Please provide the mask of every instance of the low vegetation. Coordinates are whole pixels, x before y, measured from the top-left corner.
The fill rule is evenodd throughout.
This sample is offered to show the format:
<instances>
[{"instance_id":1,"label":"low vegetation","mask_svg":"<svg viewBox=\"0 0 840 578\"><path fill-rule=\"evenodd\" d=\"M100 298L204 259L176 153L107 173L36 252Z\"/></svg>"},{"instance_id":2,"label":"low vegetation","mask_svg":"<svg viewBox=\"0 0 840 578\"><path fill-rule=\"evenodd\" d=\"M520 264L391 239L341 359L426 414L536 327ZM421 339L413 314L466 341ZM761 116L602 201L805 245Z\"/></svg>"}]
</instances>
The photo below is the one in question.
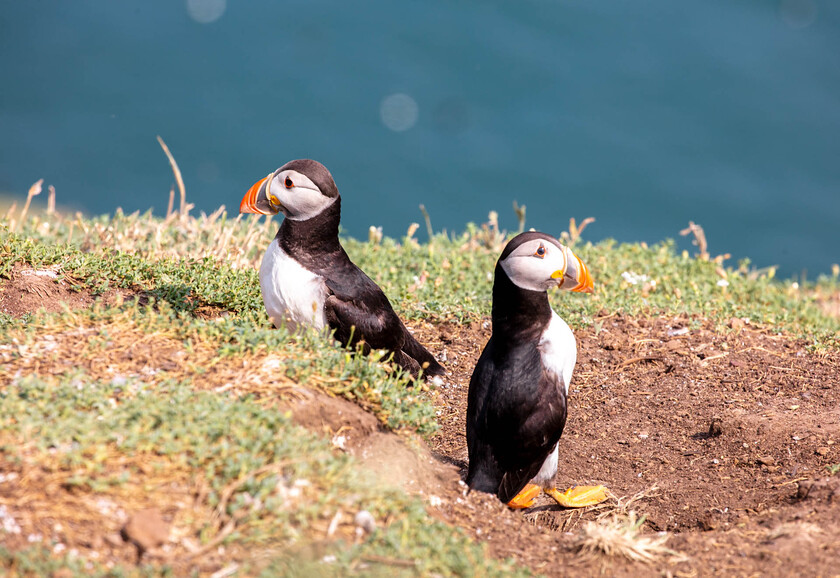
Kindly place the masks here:
<instances>
[{"instance_id":1,"label":"low vegetation","mask_svg":"<svg viewBox=\"0 0 840 578\"><path fill-rule=\"evenodd\" d=\"M96 560L66 552L45 531L0 548L0 566L13 574L48 574L61 568L71 575L180 572L211 552L218 564L245 573L343 575L355 572L390 574L490 575L523 571L509 561L496 561L463 533L431 518L418 498L373 480L329 438L294 424L277 406L308 388L349 400L375 415L384 427L410 439L435 433L434 387L418 383L375 358L351 355L318 335L273 329L264 314L255 268L278 222L228 217L224 209L194 218L184 200L180 209L160 219L150 213L89 218L49 211L11 210L0 223L0 284L29 271L73 291L102 298L90 307L52 312L0 313L0 468L0 503L10 479L19 482L7 495L30 508L29 515L86 527L112 512L155 507L171 514L183 547L134 560ZM814 351L838 346L840 319L825 312L840 290L837 274L808 282L779 281L770 270L754 270L747 261L734 266L709 255L695 225L698 255L678 251L672 240L653 245L581 241L581 228L572 222L563 237L588 264L596 279L596 295L570 303L568 295L554 294L555 306L573 326L595 326L598 312L669 313L714 319L722 332L739 323L761 324L808 338ZM488 222L457 234L434 233L427 219L427 240L419 242L415 225L401 239L383 238L373 229L369 241L344 239L348 254L385 290L400 315L414 324L480 321L489 314L493 265L507 237L492 214ZM638 537L642 520L629 515L586 524L579 548L587 555L607 552L641 560L669 552L663 535ZM377 529L364 532L353 518L362 510L371 514ZM72 489L56 498L53 488Z\"/></svg>"}]
</instances>

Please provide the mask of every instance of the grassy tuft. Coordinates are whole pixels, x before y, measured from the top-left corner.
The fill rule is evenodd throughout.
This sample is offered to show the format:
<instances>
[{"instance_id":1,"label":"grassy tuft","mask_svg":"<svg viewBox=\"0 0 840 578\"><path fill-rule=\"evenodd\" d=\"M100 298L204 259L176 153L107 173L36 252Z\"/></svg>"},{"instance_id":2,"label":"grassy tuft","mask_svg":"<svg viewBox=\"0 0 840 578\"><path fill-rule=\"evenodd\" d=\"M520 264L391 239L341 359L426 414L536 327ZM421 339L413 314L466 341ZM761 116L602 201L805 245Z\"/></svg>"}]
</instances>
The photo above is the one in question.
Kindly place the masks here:
<instances>
[{"instance_id":1,"label":"grassy tuft","mask_svg":"<svg viewBox=\"0 0 840 578\"><path fill-rule=\"evenodd\" d=\"M611 557L622 557L635 562L652 563L667 555L676 558L680 558L679 554L669 549L665 545L669 537L668 533L647 534L641 533L641 527L644 523L645 517L637 518L636 513L632 511L626 516L615 515L604 519L584 523L576 544L581 559L593 559L600 556Z\"/></svg>"},{"instance_id":2,"label":"grassy tuft","mask_svg":"<svg viewBox=\"0 0 840 578\"><path fill-rule=\"evenodd\" d=\"M88 309L0 315L0 468L20 474L10 514L37 525L39 520L65 519L84 526L111 523L88 506L93 499L117 501L128 510L157 506L174 515L176 557L158 559L145 566L107 569L78 557L61 556L39 548L0 551L0 566L12 574L48 575L62 568L73 574L127 575L180 572L190 555L184 536L204 555L221 546L248 575L496 575L523 572L510 563L489 560L484 550L456 530L434 521L419 502L398 490L381 486L327 440L297 427L276 405L308 388L353 401L392 429L430 434L437 428L428 388L373 358L351 354L316 332L291 333L271 327L264 311L255 269L278 223L253 217L229 219L223 207L210 215L190 216L183 190L180 209L158 219L150 213L89 218L55 212L53 203L46 213L10 211L0 223L0 278L5 282L25 270L48 269L57 273L56 287L102 297ZM580 237L590 218L564 232L550 231L567 241L588 265L597 283L594 296L552 293L554 306L573 326L598 325L608 315L672 314L716 321L721 332L746 323L807 337L814 349L834 350L840 340L838 273L811 281L776 280L773 269L754 270L747 261L726 267L726 256L710 257L701 227L690 225L700 251L696 257L677 250L673 240L655 244L588 243ZM509 236L492 213L486 224L468 224L461 234L435 233L426 214L428 241L420 244L413 225L402 239L382 238L375 227L367 241L343 239L350 257L382 287L401 316L413 324L481 321L490 313L494 263ZM618 556L648 562L673 553L664 546L667 536L641 533L642 521L628 508L638 497L612 505L609 516L583 526L578 542L582 556ZM363 508L379 522L373 534L358 534L352 519ZM65 489L47 501L42 494L48 486ZM525 207L516 207L520 229L524 228ZM34 504L29 510L15 509L13 503Z\"/></svg>"},{"instance_id":3,"label":"grassy tuft","mask_svg":"<svg viewBox=\"0 0 840 578\"><path fill-rule=\"evenodd\" d=\"M328 546L338 552L329 563L340 574L401 559L415 572L446 575L497 574L503 568L485 560L483 549L467 540L461 533L429 520L421 503L397 490L379 486L346 455L335 452L328 441L292 424L288 417L245 398L235 399L195 390L190 383L167 383L153 388L136 381L102 383L81 374L59 380L26 376L4 389L0 398L0 442L6 459L35 469L77 492L97 494L116 493L124 509L139 510L151 499L164 504L175 487L205 486L204 499L191 508L179 510L174 521L180 535L192 536L204 545L221 543L258 552L272 544L264 562L269 567L290 563L285 556L272 553L281 543L296 548L321 541L325 535L331 536ZM353 517L356 511L367 510L384 526L357 544ZM61 505L51 504L44 512L29 512L37 517L61 518ZM346 512L332 534L326 529L335 512ZM7 556L7 567L22 563L20 555ZM111 479L114 463L121 463L120 479ZM95 522L93 512L81 513L81 521ZM22 489L32 497L38 488L27 486Z\"/></svg>"}]
</instances>

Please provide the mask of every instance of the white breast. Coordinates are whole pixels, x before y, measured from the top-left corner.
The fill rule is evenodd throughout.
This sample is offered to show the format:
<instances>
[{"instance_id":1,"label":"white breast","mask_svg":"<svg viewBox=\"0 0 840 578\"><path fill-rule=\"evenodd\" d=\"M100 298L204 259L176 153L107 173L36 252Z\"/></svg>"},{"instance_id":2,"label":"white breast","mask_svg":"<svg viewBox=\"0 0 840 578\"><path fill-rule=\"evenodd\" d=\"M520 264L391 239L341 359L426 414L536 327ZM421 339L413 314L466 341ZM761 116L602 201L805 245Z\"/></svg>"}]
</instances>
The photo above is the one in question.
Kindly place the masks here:
<instances>
[{"instance_id":1,"label":"white breast","mask_svg":"<svg viewBox=\"0 0 840 578\"><path fill-rule=\"evenodd\" d=\"M564 385L567 396L568 390L576 361L576 342L573 334L567 323L552 311L552 317L548 327L541 338L539 346L542 362L547 370L557 375Z\"/></svg>"},{"instance_id":2,"label":"white breast","mask_svg":"<svg viewBox=\"0 0 840 578\"><path fill-rule=\"evenodd\" d=\"M576 342L573 334L567 323L552 311L552 317L548 327L542 337L538 346L541 353L541 359L544 366L547 370L557 375L565 387L565 392L567 396L576 360ZM543 487L553 487L552 481L558 470L559 443L547 457L538 473L534 478L533 482Z\"/></svg>"},{"instance_id":3,"label":"white breast","mask_svg":"<svg viewBox=\"0 0 840 578\"><path fill-rule=\"evenodd\" d=\"M319 330L327 326L324 311L324 301L329 293L322 277L306 269L282 250L275 238L268 248L263 258L259 274L263 299L268 314L276 328L285 321L288 328L294 330L298 324L312 326Z\"/></svg>"},{"instance_id":4,"label":"white breast","mask_svg":"<svg viewBox=\"0 0 840 578\"><path fill-rule=\"evenodd\" d=\"M556 475L558 469L559 455L559 442L547 457L536 476L532 479L532 483L536 484L542 487L553 487L553 480Z\"/></svg>"}]
</instances>

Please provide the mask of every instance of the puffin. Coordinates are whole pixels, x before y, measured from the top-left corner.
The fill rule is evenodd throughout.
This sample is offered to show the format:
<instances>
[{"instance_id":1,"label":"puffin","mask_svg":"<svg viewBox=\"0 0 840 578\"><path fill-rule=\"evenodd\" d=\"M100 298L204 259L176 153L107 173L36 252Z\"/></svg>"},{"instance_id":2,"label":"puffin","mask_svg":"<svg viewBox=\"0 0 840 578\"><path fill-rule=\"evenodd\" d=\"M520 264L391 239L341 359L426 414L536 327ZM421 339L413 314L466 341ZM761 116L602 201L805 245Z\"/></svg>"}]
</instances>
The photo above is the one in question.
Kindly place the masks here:
<instances>
[{"instance_id":1,"label":"puffin","mask_svg":"<svg viewBox=\"0 0 840 578\"><path fill-rule=\"evenodd\" d=\"M542 490L563 507L580 507L597 504L608 498L604 486L578 486L561 493L553 484L559 461L559 443L566 421L569 390L577 354L575 337L567 324L550 306L547 290L555 287L574 292L592 293L594 284L586 265L572 251L550 235L534 231L519 234L507 243L496 263L492 297L492 333L475 367L469 384L466 429L469 462L466 483L469 489L494 494L511 508L530 508Z\"/></svg>"},{"instance_id":2,"label":"puffin","mask_svg":"<svg viewBox=\"0 0 840 578\"><path fill-rule=\"evenodd\" d=\"M416 340L401 321L381 288L350 260L339 240L341 197L332 175L324 165L314 160L298 159L289 162L255 183L244 196L240 204L240 213L271 215L283 213L284 218L275 237L264 254L259 273L262 296L268 315L276 328L283 324L293 331L301 325L332 331L335 338L347 347L355 347L361 342L366 355L372 349L387 350L398 365L415 376L443 376L444 369L427 349Z\"/></svg>"}]
</instances>

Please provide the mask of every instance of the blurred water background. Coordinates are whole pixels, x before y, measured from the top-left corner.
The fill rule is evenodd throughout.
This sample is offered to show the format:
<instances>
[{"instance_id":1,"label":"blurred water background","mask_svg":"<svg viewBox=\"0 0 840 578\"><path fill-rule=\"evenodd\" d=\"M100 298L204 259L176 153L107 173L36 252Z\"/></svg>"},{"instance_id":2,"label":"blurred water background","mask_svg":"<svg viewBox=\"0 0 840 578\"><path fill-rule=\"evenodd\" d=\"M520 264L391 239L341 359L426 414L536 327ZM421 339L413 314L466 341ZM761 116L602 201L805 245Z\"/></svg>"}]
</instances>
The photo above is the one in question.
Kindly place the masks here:
<instances>
[{"instance_id":1,"label":"blurred water background","mask_svg":"<svg viewBox=\"0 0 840 578\"><path fill-rule=\"evenodd\" d=\"M166 0L29 0L3 3L0 13L0 193L21 198L38 177L57 188L58 203L93 214L150 209L164 215L173 177L155 136L163 136L183 171L189 201L208 214L224 203L233 214L251 183L292 158L313 157L330 168L343 195L343 229L351 236L365 238L370 225L382 225L386 236L401 237L412 221L423 222L418 205L425 204L435 230L463 231L467 222L484 222L490 210L498 210L502 228L516 229L512 200L527 205L527 225L557 235L572 218L597 217L583 238L654 242L674 237L683 248L692 248L678 233L691 219L706 228L710 252L750 258L756 267L779 265L781 276L825 274L840 257L840 3L827 0L709 0L702 2L604 0L401 2Z\"/></svg>"}]
</instances>

